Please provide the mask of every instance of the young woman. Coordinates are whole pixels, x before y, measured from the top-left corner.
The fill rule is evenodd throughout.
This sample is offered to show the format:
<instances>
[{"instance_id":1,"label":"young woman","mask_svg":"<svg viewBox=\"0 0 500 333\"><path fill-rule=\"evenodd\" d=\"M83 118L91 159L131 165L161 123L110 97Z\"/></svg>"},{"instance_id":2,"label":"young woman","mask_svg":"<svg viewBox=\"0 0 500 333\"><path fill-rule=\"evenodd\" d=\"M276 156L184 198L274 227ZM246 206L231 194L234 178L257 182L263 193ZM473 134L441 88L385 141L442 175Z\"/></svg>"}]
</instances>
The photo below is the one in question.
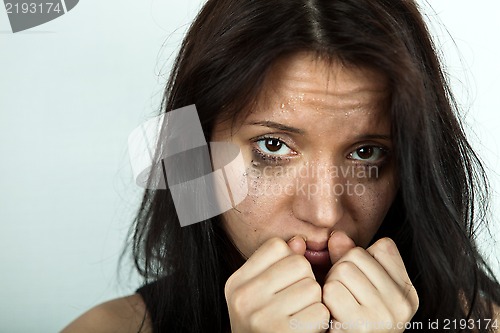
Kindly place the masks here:
<instances>
[{"instance_id":1,"label":"young woman","mask_svg":"<svg viewBox=\"0 0 500 333\"><path fill-rule=\"evenodd\" d=\"M478 223L484 223L487 190L484 172L457 119L457 109L428 32L414 1L406 0L208 0L189 30L175 63L161 106L164 112L195 104L207 141L227 141L238 145L245 159L249 191L247 198L233 209L211 219L181 228L169 190L146 190L133 229L133 250L136 266L148 283L133 295L105 303L89 311L66 328L64 332L397 332L408 331L495 332L499 326L500 285L478 252L474 234Z\"/></svg>"}]
</instances>

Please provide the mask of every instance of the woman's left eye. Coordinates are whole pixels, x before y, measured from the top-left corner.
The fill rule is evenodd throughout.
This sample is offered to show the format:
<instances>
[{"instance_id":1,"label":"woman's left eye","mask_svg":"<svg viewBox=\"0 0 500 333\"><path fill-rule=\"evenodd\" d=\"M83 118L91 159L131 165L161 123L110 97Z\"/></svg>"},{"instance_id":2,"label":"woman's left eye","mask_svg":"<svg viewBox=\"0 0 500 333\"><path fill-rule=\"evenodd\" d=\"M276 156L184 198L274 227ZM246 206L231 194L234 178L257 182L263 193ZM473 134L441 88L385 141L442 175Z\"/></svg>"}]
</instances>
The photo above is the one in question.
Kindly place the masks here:
<instances>
[{"instance_id":1,"label":"woman's left eye","mask_svg":"<svg viewBox=\"0 0 500 333\"><path fill-rule=\"evenodd\" d=\"M258 147L264 154L272 156L284 156L292 154L293 152L284 142L278 139L274 138L263 138L256 141Z\"/></svg>"},{"instance_id":2,"label":"woman's left eye","mask_svg":"<svg viewBox=\"0 0 500 333\"><path fill-rule=\"evenodd\" d=\"M351 159L366 162L373 163L382 162L385 158L387 154L387 150L381 147L371 146L363 146L348 154L348 158Z\"/></svg>"}]
</instances>

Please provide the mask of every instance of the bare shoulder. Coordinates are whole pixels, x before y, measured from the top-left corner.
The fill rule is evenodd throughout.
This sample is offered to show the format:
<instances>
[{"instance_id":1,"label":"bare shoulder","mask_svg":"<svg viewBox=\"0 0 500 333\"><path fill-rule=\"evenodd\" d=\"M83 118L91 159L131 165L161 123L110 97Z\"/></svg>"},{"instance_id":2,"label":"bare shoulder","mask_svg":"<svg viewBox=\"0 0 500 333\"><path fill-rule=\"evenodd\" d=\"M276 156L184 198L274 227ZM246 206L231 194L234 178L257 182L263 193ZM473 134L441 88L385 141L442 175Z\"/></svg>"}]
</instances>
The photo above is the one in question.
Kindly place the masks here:
<instances>
[{"instance_id":1,"label":"bare shoulder","mask_svg":"<svg viewBox=\"0 0 500 333\"><path fill-rule=\"evenodd\" d=\"M63 333L78 333L83 332L110 333L116 332L125 333L151 333L152 331L150 319L146 311L146 307L142 297L138 294L131 295L115 299L98 305L86 312L71 323L60 332Z\"/></svg>"}]
</instances>

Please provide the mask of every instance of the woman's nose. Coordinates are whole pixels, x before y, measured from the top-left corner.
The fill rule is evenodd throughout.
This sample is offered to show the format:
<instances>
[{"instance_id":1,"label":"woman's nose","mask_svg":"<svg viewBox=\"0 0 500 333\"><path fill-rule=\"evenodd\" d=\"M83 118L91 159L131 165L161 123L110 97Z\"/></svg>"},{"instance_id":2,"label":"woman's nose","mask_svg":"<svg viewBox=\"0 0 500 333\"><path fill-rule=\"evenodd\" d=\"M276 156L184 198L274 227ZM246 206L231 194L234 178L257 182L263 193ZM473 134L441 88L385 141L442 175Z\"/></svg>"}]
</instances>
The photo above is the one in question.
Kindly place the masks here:
<instances>
[{"instance_id":1,"label":"woman's nose","mask_svg":"<svg viewBox=\"0 0 500 333\"><path fill-rule=\"evenodd\" d=\"M330 172L318 172L308 173L306 177L298 177L296 180L296 189L292 210L296 218L323 228L331 228L341 219L344 214L344 210L343 203L345 199L347 182L344 177L335 176Z\"/></svg>"}]
</instances>

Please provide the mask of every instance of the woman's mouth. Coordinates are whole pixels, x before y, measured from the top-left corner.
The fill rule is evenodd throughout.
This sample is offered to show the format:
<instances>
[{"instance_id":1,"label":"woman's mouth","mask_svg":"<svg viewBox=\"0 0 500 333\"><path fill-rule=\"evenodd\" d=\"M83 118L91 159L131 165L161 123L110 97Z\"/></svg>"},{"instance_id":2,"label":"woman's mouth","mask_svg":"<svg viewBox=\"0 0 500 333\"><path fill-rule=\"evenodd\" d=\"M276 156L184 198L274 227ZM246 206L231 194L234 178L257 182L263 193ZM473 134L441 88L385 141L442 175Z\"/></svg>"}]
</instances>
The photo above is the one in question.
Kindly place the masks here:
<instances>
[{"instance_id":1,"label":"woman's mouth","mask_svg":"<svg viewBox=\"0 0 500 333\"><path fill-rule=\"evenodd\" d=\"M330 256L329 253L328 249L318 250L312 250L308 248L307 247L304 255L307 260L312 264L310 265L319 266L331 266Z\"/></svg>"},{"instance_id":2,"label":"woman's mouth","mask_svg":"<svg viewBox=\"0 0 500 333\"><path fill-rule=\"evenodd\" d=\"M326 276L328 272L332 266L328 249L322 250L318 250L320 251L314 250L306 249L304 256L310 263L317 282L322 286L323 286L325 282Z\"/></svg>"},{"instance_id":3,"label":"woman's mouth","mask_svg":"<svg viewBox=\"0 0 500 333\"><path fill-rule=\"evenodd\" d=\"M304 256L310 263L312 267L315 277L318 283L323 286L326 276L332 265L330 257L329 251L325 243L312 243L307 246L305 251Z\"/></svg>"}]
</instances>

